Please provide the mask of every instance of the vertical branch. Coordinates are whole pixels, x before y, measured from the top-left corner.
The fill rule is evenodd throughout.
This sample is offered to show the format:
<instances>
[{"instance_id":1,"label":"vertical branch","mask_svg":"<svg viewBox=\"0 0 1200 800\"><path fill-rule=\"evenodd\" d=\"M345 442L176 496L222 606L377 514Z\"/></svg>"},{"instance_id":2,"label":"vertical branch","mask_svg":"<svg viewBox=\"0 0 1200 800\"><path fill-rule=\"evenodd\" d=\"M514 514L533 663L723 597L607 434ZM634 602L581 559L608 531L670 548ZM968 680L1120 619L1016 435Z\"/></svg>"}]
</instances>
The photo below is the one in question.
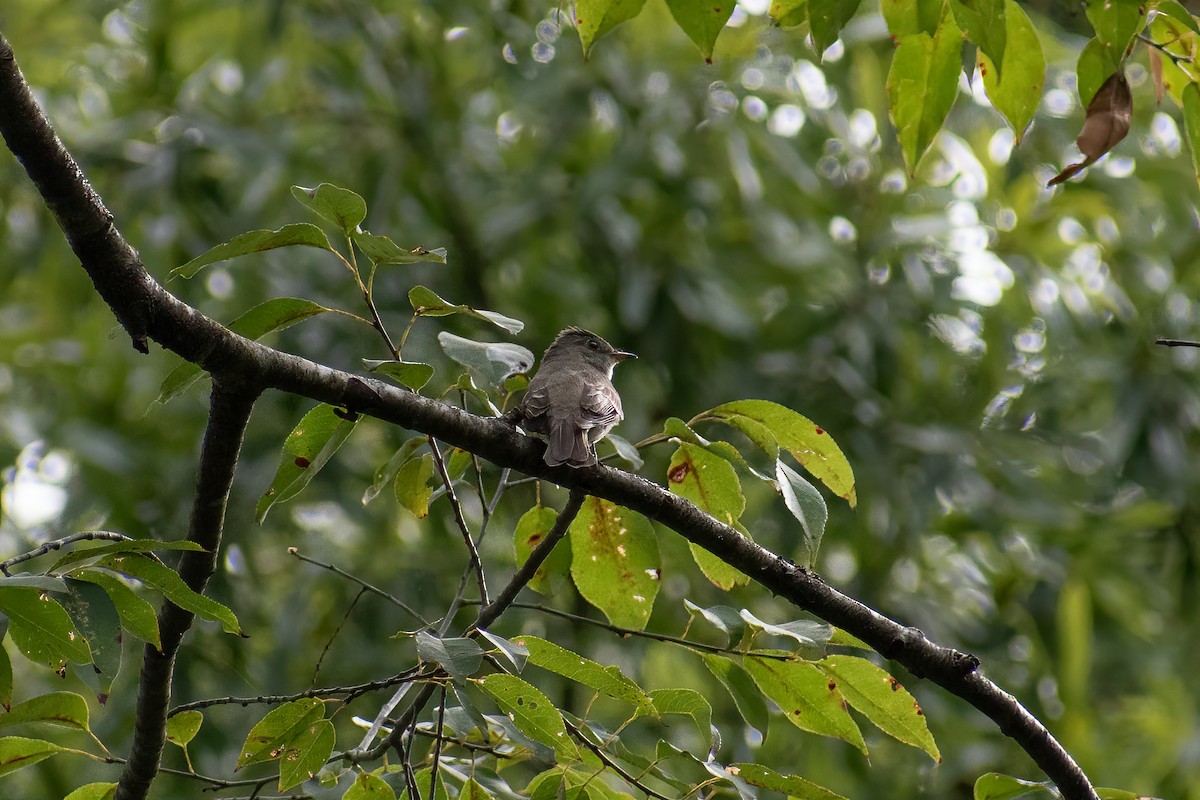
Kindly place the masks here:
<instances>
[{"instance_id":1,"label":"vertical branch","mask_svg":"<svg viewBox=\"0 0 1200 800\"><path fill-rule=\"evenodd\" d=\"M197 483L187 539L202 546L205 550L184 552L177 571L188 587L197 592L203 591L217 564L227 502L245 431L258 391L241 387L227 389L220 380L214 379L208 423L202 443ZM145 647L136 708L134 735L129 757L116 789L115 800L143 800L157 772L165 739L165 729L174 663L182 638L191 625L195 615L164 599L158 621L162 648L161 652L148 643Z\"/></svg>"}]
</instances>

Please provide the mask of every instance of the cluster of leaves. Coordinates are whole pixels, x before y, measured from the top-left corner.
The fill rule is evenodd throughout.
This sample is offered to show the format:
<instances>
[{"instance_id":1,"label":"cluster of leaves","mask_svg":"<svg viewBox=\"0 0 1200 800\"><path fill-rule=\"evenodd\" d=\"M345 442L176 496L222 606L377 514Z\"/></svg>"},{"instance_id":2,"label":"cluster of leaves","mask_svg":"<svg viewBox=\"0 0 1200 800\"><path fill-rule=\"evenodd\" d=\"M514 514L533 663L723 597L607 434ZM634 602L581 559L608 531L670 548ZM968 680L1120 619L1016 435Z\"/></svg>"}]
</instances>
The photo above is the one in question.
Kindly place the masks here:
<instances>
[{"instance_id":1,"label":"cluster of leaves","mask_svg":"<svg viewBox=\"0 0 1200 800\"><path fill-rule=\"evenodd\" d=\"M1039 35L1028 14L1016 0L881 0L880 6L896 48L887 79L890 116L897 131L907 169L912 175L943 125L959 92L962 71L972 81L976 68L987 97L1012 128L1019 143L1031 123L1044 91L1046 61ZM1168 93L1182 111L1198 179L1200 166L1200 68L1195 67L1200 24L1178 0L1100 0L1082 3L1094 33L1079 57L1076 89L1088 116L1076 143L1085 159L1068 167L1051 181L1051 185L1065 181L1110 151L1128 133L1134 103L1123 71L1138 42L1144 42L1158 100ZM860 0L774 0L769 11L775 23L808 36L819 55L833 45L859 9ZM733 11L733 3L700 4L667 1L674 19L710 62L717 39ZM577 3L575 23L586 55L597 39L617 25L640 14L645 1L603 0Z\"/></svg>"}]
</instances>

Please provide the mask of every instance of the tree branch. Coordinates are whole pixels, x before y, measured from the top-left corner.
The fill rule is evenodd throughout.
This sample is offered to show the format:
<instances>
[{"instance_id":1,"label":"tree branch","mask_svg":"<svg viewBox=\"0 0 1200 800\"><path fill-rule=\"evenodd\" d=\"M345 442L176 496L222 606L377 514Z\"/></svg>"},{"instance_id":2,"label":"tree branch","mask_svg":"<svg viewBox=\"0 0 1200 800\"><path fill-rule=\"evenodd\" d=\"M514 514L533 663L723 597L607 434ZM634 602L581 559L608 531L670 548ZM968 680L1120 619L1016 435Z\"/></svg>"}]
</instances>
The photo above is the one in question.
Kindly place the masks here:
<instances>
[{"instance_id":1,"label":"tree branch","mask_svg":"<svg viewBox=\"0 0 1200 800\"><path fill-rule=\"evenodd\" d=\"M230 389L218 380L213 386L208 426L202 443L197 485L192 511L188 539L202 546L204 551L187 551L181 556L178 572L188 587L201 593L214 571L218 558L226 506L244 434L257 392L242 388ZM134 734L129 756L116 790L116 800L139 800L145 797L158 770L165 737L174 663L182 638L191 625L194 615L165 599L158 618L162 651L149 644L145 645L135 717Z\"/></svg>"},{"instance_id":2,"label":"tree branch","mask_svg":"<svg viewBox=\"0 0 1200 800\"><path fill-rule=\"evenodd\" d=\"M1096 794L1083 771L1044 726L1013 697L982 675L977 658L930 642L916 628L906 628L828 586L818 576L770 552L649 480L605 466L577 469L547 466L542 459L544 446L497 419L483 418L422 396L277 351L240 337L171 295L147 273L36 104L17 67L9 43L0 34L0 133L28 172L98 290L142 352L150 338L215 375L253 376L267 386L354 410L439 438L503 466L617 503L666 525L798 606L862 639L878 652L962 698L989 717L1036 761L1068 800L1095 800ZM157 763L158 749L144 750L161 732L167 697L139 699L139 753L138 770L126 769L118 798L142 797L125 787L142 786ZM159 653L146 653L160 664L157 686L166 687L171 663L159 663ZM432 687L424 687L423 700L433 693ZM152 718L141 719L144 706Z\"/></svg>"}]
</instances>

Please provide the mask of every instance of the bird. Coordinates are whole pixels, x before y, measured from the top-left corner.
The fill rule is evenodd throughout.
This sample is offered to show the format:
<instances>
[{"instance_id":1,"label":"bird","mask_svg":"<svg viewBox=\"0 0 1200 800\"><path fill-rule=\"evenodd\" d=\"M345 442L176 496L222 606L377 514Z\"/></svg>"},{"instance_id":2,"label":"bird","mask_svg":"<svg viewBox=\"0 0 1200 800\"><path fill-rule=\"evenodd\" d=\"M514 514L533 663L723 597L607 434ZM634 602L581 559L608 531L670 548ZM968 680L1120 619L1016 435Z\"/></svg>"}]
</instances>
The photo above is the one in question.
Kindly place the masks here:
<instances>
[{"instance_id":1,"label":"bird","mask_svg":"<svg viewBox=\"0 0 1200 800\"><path fill-rule=\"evenodd\" d=\"M637 357L633 353L617 349L595 333L573 326L561 330L547 350L521 401L507 417L512 423L548 442L543 460L550 466L588 467L597 463L595 444L604 438L623 417L622 402L612 382L614 367L620 362Z\"/></svg>"}]
</instances>

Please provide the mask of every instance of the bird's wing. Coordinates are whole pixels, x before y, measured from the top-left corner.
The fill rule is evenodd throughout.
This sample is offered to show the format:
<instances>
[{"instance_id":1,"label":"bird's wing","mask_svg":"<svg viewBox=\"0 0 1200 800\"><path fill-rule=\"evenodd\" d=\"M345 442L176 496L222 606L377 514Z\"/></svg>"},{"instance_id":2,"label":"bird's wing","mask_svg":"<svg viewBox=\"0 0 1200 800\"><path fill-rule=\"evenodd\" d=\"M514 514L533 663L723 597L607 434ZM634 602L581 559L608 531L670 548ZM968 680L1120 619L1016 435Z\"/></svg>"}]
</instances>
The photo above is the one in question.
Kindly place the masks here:
<instances>
[{"instance_id":1,"label":"bird's wing","mask_svg":"<svg viewBox=\"0 0 1200 800\"><path fill-rule=\"evenodd\" d=\"M550 406L550 394L548 386L544 384L539 385L535 384L529 387L524 395L520 405L521 412L525 419L532 419L545 416Z\"/></svg>"},{"instance_id":2,"label":"bird's wing","mask_svg":"<svg viewBox=\"0 0 1200 800\"><path fill-rule=\"evenodd\" d=\"M581 399L581 408L584 413L581 427L587 428L598 427L611 427L623 418L623 412L619 396L611 386L598 385L589 386Z\"/></svg>"}]
</instances>

